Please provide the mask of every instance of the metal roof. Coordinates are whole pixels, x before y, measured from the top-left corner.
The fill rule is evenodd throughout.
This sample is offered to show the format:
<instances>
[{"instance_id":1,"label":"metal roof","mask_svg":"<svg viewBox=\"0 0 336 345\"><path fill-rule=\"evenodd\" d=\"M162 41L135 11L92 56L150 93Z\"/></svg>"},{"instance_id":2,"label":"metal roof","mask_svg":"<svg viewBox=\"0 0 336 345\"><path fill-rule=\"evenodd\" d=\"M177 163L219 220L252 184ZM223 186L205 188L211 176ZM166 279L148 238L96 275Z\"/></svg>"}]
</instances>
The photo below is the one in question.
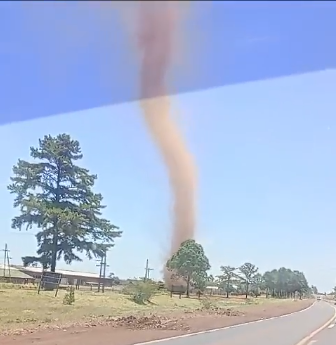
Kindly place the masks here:
<instances>
[{"instance_id":1,"label":"metal roof","mask_svg":"<svg viewBox=\"0 0 336 345\"><path fill-rule=\"evenodd\" d=\"M2 276L3 277L9 278L10 277L12 278L31 279L31 276L26 274L20 270L16 268L11 266L10 269L10 271L6 265L5 269L3 265L0 265L0 280Z\"/></svg>"},{"instance_id":2,"label":"metal roof","mask_svg":"<svg viewBox=\"0 0 336 345\"><path fill-rule=\"evenodd\" d=\"M99 278L99 274L94 273L82 272L67 270L63 270L57 269L56 272L62 274L62 276L74 276L78 277L95 278ZM20 272L38 273L42 273L42 268L40 267L31 267L15 266L16 269L22 271Z\"/></svg>"}]
</instances>

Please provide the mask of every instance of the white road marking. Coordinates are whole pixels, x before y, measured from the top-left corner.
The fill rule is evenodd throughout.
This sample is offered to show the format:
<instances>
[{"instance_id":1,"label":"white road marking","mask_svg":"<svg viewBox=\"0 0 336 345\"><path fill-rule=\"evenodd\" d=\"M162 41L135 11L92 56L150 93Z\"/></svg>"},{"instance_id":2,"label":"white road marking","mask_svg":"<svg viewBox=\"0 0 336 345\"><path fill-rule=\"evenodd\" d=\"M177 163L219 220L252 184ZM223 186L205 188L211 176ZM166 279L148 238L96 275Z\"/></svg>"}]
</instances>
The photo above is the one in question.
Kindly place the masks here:
<instances>
[{"instance_id":1,"label":"white road marking","mask_svg":"<svg viewBox=\"0 0 336 345\"><path fill-rule=\"evenodd\" d=\"M306 345L310 340L311 342L313 338L322 331L327 328L329 328L330 324L334 323L336 318L336 309L335 307L331 307L334 309L334 314L332 317L332 318L319 328L303 339L298 343L295 345Z\"/></svg>"},{"instance_id":2,"label":"white road marking","mask_svg":"<svg viewBox=\"0 0 336 345\"><path fill-rule=\"evenodd\" d=\"M136 345L144 345L158 343L183 338L204 334L216 332L224 330L229 329L240 327L247 325L254 324L263 321L267 321L280 318L285 317L307 311L308 310L314 306L317 302L315 301L312 305L306 308L299 311L294 312L287 314L275 317L267 318L260 320L252 321L235 325L204 331L202 331L175 336L156 340L133 344Z\"/></svg>"},{"instance_id":3,"label":"white road marking","mask_svg":"<svg viewBox=\"0 0 336 345\"><path fill-rule=\"evenodd\" d=\"M312 340L306 345L311 345L317 342L317 340Z\"/></svg>"}]
</instances>

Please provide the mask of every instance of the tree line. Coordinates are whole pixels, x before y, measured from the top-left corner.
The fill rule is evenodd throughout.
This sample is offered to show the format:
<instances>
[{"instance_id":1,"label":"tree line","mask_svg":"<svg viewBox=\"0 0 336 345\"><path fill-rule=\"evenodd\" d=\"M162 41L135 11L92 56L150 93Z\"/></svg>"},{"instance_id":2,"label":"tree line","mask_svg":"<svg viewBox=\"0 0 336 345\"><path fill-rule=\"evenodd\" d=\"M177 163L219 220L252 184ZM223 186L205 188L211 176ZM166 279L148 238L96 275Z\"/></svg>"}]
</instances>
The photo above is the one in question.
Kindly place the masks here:
<instances>
[{"instance_id":1,"label":"tree line","mask_svg":"<svg viewBox=\"0 0 336 345\"><path fill-rule=\"evenodd\" d=\"M203 291L208 288L215 287L226 293L227 298L231 294L244 294L247 299L249 295L260 296L263 292L267 297L288 298L292 298L296 296L302 297L303 295L313 293L303 272L297 270L293 270L284 267L261 273L256 265L247 262L238 267L226 266L221 266L219 275L215 277L207 272L212 268L202 246L194 240L188 240L182 243L178 251L167 261L166 266L172 273L172 279L176 276L184 278L186 285L186 290L188 297L191 287Z\"/></svg>"}]
</instances>

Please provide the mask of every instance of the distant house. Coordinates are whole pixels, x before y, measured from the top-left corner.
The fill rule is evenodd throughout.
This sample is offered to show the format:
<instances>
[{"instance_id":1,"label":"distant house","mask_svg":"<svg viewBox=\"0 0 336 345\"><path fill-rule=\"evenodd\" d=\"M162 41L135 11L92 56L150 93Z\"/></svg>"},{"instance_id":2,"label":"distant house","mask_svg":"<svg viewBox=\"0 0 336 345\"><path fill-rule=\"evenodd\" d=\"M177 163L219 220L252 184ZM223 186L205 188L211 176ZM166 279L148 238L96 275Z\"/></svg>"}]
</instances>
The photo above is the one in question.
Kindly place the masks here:
<instances>
[{"instance_id":1,"label":"distant house","mask_svg":"<svg viewBox=\"0 0 336 345\"><path fill-rule=\"evenodd\" d=\"M219 287L214 285L215 286L207 286L205 289L205 293L212 295L214 294L218 294L219 292Z\"/></svg>"}]
</instances>

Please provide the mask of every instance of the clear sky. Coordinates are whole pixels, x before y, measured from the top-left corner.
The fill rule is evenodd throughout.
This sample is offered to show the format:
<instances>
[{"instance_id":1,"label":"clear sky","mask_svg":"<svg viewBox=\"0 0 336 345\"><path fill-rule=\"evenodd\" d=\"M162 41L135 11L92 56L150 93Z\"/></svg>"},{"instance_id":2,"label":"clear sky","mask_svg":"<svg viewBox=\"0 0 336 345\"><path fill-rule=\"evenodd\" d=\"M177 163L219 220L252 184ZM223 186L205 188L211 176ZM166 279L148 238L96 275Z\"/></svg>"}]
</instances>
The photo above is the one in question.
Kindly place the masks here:
<instances>
[{"instance_id":1,"label":"clear sky","mask_svg":"<svg viewBox=\"0 0 336 345\"><path fill-rule=\"evenodd\" d=\"M212 265L212 273L217 274L220 265L239 265L247 261L256 264L262 271L283 266L304 271L310 283L318 286L321 291L330 290L336 283L335 245L336 235L336 185L335 181L336 111L335 93L336 69L318 72L218 88L176 96L174 100L176 111L174 115L181 126L198 165L199 181L197 238L203 245ZM123 235L108 256L109 270L121 277L143 276L145 262L148 257L155 277L159 277L165 252L168 248L171 210L170 192L164 167L143 123L137 103L127 103L12 124L0 127L0 136L3 144L0 174L0 215L1 247L8 243L13 263L19 263L22 255L35 255L36 243L32 232L17 232L10 229L10 222L16 211L12 208L12 198L6 190L12 167L18 158L29 159L29 146L38 144L38 139L46 134L56 135L65 131L80 141L84 155L83 164L99 177L96 189L104 195L107 206L105 215L121 228ZM97 272L96 262L86 260L81 263L74 263L70 269ZM58 267L67 267L61 261Z\"/></svg>"}]
</instances>

